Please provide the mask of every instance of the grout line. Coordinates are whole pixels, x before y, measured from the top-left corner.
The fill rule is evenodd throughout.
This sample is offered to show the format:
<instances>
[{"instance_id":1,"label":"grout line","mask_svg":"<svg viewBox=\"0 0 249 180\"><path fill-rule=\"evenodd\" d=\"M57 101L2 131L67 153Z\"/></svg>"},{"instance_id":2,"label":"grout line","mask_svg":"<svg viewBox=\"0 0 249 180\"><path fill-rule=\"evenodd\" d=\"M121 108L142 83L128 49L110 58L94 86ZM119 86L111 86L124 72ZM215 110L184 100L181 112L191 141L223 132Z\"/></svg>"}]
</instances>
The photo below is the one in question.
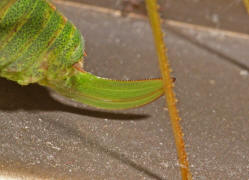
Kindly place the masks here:
<instances>
[{"instance_id":1,"label":"grout line","mask_svg":"<svg viewBox=\"0 0 249 180\"><path fill-rule=\"evenodd\" d=\"M93 5L89 5L84 3L75 2L62 0L53 0L51 1L57 4L61 4L70 6L80 8L94 11L98 12L112 15L117 16L122 16L121 13L121 11L107 8L102 7Z\"/></svg>"},{"instance_id":2,"label":"grout line","mask_svg":"<svg viewBox=\"0 0 249 180\"><path fill-rule=\"evenodd\" d=\"M249 40L249 34L248 34L237 32L226 30L218 29L206 26L199 25L178 21L167 19L165 20L164 18L163 23L171 27L184 28L186 28L193 29L197 31L205 31L209 33L214 33L220 34L231 37L236 38L244 39ZM120 10L118 10L102 7L97 6L93 5L90 5L83 3L74 2L62 0L51 0L55 3L58 4L62 4L70 6L84 9L102 13L115 16L116 17L122 17L122 14ZM133 13L129 13L125 18L132 18L145 20L148 17L145 15Z\"/></svg>"},{"instance_id":3,"label":"grout line","mask_svg":"<svg viewBox=\"0 0 249 180\"><path fill-rule=\"evenodd\" d=\"M47 180L50 178L41 178L36 176L32 176L24 174L20 174L11 172L4 172L0 171L0 180Z\"/></svg>"},{"instance_id":4,"label":"grout line","mask_svg":"<svg viewBox=\"0 0 249 180\"><path fill-rule=\"evenodd\" d=\"M220 51L216 50L216 49L211 47L206 44L202 43L195 39L192 39L184 34L185 33L180 32L180 30L172 28L169 27L168 30L169 31L175 35L179 37L200 48L214 55L218 56L222 60L226 62L228 62L236 66L241 69L248 71L249 71L249 68L246 64L242 63L239 61Z\"/></svg>"},{"instance_id":5,"label":"grout line","mask_svg":"<svg viewBox=\"0 0 249 180\"><path fill-rule=\"evenodd\" d=\"M236 32L225 30L213 28L205 26L197 25L183 22L171 20L165 20L165 24L172 27L182 28L186 28L193 29L197 31L205 31L209 33L214 33L223 35L228 36L234 38L249 40L249 34L239 33L241 32Z\"/></svg>"}]
</instances>

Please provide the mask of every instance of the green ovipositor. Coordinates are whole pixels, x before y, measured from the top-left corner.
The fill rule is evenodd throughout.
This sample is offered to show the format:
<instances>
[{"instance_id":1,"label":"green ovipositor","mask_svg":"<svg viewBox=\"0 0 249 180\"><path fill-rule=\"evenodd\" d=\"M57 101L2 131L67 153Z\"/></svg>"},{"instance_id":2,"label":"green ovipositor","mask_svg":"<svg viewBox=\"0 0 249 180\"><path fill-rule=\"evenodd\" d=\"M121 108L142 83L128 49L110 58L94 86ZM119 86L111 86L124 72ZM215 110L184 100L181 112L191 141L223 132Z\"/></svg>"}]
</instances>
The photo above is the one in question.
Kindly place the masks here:
<instances>
[{"instance_id":1,"label":"green ovipositor","mask_svg":"<svg viewBox=\"0 0 249 180\"><path fill-rule=\"evenodd\" d=\"M41 85L49 87L61 94L75 100L98 108L107 109L124 109L136 107L146 104L160 97L163 93L163 84L161 79L156 79L136 81L120 81L103 78L95 76L83 70L84 46L84 40L78 29L60 13L56 9L51 3L46 0L0 0L0 76L16 82L22 85L26 85L32 83L38 83Z\"/></svg>"}]
</instances>

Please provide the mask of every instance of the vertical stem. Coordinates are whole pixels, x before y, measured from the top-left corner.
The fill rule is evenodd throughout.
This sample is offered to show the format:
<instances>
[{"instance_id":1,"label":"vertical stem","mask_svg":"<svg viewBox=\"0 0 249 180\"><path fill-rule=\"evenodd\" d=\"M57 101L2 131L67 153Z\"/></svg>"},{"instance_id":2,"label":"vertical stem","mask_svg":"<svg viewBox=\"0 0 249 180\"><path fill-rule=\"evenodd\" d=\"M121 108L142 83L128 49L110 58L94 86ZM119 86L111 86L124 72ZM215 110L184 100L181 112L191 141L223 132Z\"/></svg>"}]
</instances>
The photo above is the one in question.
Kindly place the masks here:
<instances>
[{"instance_id":1,"label":"vertical stem","mask_svg":"<svg viewBox=\"0 0 249 180\"><path fill-rule=\"evenodd\" d=\"M244 0L244 3L248 13L249 15L249 0Z\"/></svg>"},{"instance_id":2,"label":"vertical stem","mask_svg":"<svg viewBox=\"0 0 249 180\"><path fill-rule=\"evenodd\" d=\"M176 100L175 95L173 89L173 85L174 85L170 74L170 70L169 61L167 57L167 52L165 44L164 45L163 34L161 28L160 18L158 12L158 7L157 0L146 0L146 3L148 14L150 21L154 37L156 48L160 66L160 68L164 84L164 89L166 97L166 102L168 106L169 114L171 121L173 131L174 135L178 158L180 164L181 174L183 180L188 180L192 179L192 176L190 171L189 168L187 157L185 150L182 130L179 121L180 119L178 111L176 105Z\"/></svg>"}]
</instances>

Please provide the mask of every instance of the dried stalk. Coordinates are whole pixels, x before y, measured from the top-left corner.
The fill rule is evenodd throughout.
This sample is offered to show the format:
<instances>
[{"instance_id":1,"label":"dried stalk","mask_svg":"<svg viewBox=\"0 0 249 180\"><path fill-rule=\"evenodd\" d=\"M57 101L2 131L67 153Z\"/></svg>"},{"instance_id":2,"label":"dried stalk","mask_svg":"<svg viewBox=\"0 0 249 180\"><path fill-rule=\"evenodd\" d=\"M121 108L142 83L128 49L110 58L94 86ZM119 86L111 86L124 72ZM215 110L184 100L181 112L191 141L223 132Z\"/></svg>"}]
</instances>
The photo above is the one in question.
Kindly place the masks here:
<instances>
[{"instance_id":1,"label":"dried stalk","mask_svg":"<svg viewBox=\"0 0 249 180\"><path fill-rule=\"evenodd\" d=\"M184 180L188 180L192 179L192 176L190 171L189 168L187 157L184 145L183 135L181 127L179 121L180 121L179 112L176 106L176 101L175 95L173 89L174 84L170 74L171 69L170 68L169 61L166 53L167 53L166 47L164 43L163 36L163 34L161 28L160 18L158 12L157 1L155 0L146 0L146 3L148 14L153 32L159 63L164 85L164 90L166 98L166 102L168 106L168 110L171 121L173 131L174 135L178 158L180 165L181 172L182 178Z\"/></svg>"}]
</instances>

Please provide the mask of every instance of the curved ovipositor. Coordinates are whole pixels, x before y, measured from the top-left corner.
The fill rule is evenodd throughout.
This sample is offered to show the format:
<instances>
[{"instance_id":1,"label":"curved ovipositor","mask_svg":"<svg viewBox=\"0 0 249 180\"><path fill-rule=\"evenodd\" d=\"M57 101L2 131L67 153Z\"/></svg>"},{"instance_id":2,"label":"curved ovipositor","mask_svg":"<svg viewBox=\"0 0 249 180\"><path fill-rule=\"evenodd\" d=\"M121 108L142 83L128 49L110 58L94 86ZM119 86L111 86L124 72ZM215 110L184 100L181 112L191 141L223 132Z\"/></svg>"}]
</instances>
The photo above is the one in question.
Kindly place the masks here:
<instances>
[{"instance_id":1,"label":"curved ovipositor","mask_svg":"<svg viewBox=\"0 0 249 180\"><path fill-rule=\"evenodd\" d=\"M136 107L149 103L159 97L163 94L163 85L161 79L157 79L138 81L122 81L112 80L95 76L83 70L82 68L84 53L84 40L78 29L60 13L56 10L54 6L46 0L0 0L0 76L16 82L22 85L26 85L32 83L37 83L51 88L65 96L80 102L96 107L104 109L124 109Z\"/></svg>"}]
</instances>

